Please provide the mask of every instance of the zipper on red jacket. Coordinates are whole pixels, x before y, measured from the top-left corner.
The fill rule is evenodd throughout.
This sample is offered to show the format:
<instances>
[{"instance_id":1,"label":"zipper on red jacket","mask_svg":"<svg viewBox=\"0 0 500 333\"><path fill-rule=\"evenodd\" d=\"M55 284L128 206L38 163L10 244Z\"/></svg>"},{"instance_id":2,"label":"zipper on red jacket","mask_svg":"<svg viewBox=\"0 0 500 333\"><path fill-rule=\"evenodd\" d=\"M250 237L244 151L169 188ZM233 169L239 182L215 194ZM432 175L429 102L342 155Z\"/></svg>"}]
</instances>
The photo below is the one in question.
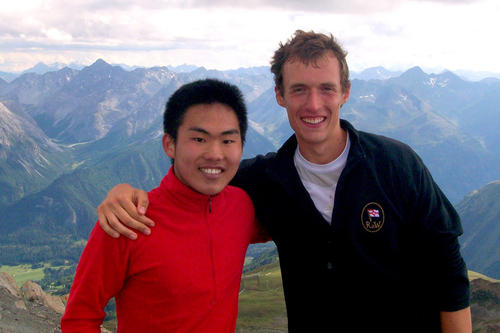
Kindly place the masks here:
<instances>
[{"instance_id":1,"label":"zipper on red jacket","mask_svg":"<svg viewBox=\"0 0 500 333\"><path fill-rule=\"evenodd\" d=\"M212 303L215 303L217 299L217 293L216 274L214 256L213 243L213 239L210 227L209 218L212 212L212 196L210 196L208 202L208 215L205 222L206 222L208 236L209 246L211 265L212 270L213 286L213 294Z\"/></svg>"}]
</instances>

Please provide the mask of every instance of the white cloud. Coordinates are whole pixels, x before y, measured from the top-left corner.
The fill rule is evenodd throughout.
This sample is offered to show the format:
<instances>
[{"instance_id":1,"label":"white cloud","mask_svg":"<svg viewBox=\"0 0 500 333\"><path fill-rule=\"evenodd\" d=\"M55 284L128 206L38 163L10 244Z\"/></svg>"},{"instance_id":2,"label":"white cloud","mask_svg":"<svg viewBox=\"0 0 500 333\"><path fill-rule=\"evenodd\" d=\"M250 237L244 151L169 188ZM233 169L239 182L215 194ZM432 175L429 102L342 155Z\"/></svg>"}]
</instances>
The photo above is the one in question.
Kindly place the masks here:
<instances>
[{"instance_id":1,"label":"white cloud","mask_svg":"<svg viewBox=\"0 0 500 333\"><path fill-rule=\"evenodd\" d=\"M341 41L349 53L349 64L356 70L381 64L390 69L405 69L416 64L423 67L500 71L500 65L497 60L500 54L494 33L500 30L497 18L500 14L500 3L496 0L459 1L443 0L426 1L420 0L343 1L339 0L306 1L298 0L217 0L213 1L201 0L182 1L178 0L116 0L112 1L90 0L38 0L17 0L15 4L3 7L0 12L0 50L3 60L0 70L18 70L32 66L38 62L78 62L89 64L99 57L111 62L145 66L192 63L210 68L232 68L244 66L267 65L272 54L280 41L285 41L297 29L331 32Z\"/></svg>"},{"instance_id":2,"label":"white cloud","mask_svg":"<svg viewBox=\"0 0 500 333\"><path fill-rule=\"evenodd\" d=\"M190 9L230 8L245 9L266 9L273 8L282 10L325 13L369 13L390 10L408 2L408 0L379 0L375 1L359 0L313 0L309 1L297 0L144 0L139 3L135 0L114 0L110 1L76 1L76 3L84 3L88 8L97 9L109 9L119 7L129 9L132 7L140 7L146 9L159 10L167 8ZM413 0L417 2L427 2L446 3L455 5L463 3L472 3L482 1L480 0Z\"/></svg>"},{"instance_id":3,"label":"white cloud","mask_svg":"<svg viewBox=\"0 0 500 333\"><path fill-rule=\"evenodd\" d=\"M31 10L39 8L43 5L43 0L20 0L16 1L7 1L3 3L2 4L2 12L5 13L20 13L27 10Z\"/></svg>"},{"instance_id":4,"label":"white cloud","mask_svg":"<svg viewBox=\"0 0 500 333\"><path fill-rule=\"evenodd\" d=\"M54 28L50 28L42 32L51 40L65 42L71 41L73 37L69 34L63 31Z\"/></svg>"}]
</instances>

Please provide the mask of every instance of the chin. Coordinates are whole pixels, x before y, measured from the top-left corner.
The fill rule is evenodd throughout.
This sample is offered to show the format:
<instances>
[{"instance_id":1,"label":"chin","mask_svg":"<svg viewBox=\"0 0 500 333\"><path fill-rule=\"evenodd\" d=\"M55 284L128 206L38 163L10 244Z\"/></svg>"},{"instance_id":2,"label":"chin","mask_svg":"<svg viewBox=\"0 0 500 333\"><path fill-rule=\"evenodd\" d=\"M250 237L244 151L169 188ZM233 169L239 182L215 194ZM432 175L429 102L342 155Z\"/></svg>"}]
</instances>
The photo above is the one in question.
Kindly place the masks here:
<instances>
[{"instance_id":1,"label":"chin","mask_svg":"<svg viewBox=\"0 0 500 333\"><path fill-rule=\"evenodd\" d=\"M219 193L223 190L225 186L220 186L222 187L215 187L205 188L200 191L199 192L206 195L215 195Z\"/></svg>"}]
</instances>

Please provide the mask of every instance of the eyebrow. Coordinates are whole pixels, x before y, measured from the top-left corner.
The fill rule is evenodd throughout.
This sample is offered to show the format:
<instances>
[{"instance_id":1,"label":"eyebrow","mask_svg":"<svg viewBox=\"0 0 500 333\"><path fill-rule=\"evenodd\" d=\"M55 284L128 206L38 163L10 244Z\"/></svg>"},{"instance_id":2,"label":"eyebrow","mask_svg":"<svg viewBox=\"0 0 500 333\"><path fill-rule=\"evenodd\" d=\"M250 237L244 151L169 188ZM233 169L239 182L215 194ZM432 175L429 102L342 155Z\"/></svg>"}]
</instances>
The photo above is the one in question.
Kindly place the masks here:
<instances>
[{"instance_id":1,"label":"eyebrow","mask_svg":"<svg viewBox=\"0 0 500 333\"><path fill-rule=\"evenodd\" d=\"M198 127L191 127L187 130L192 131L205 134L208 135L212 135L208 131L202 128ZM240 133L239 130L235 129L231 129L222 132L221 135L229 135L238 134Z\"/></svg>"},{"instance_id":2,"label":"eyebrow","mask_svg":"<svg viewBox=\"0 0 500 333\"><path fill-rule=\"evenodd\" d=\"M323 87L327 87L337 90L341 89L339 88L342 86L335 83L329 82L325 82L327 83L323 83L319 86Z\"/></svg>"},{"instance_id":3,"label":"eyebrow","mask_svg":"<svg viewBox=\"0 0 500 333\"><path fill-rule=\"evenodd\" d=\"M328 82L323 82L318 85L323 87L326 86L336 88L339 86L336 83L327 81ZM299 87L305 87L309 86L305 83L299 82L297 82L290 85L290 87L291 89Z\"/></svg>"},{"instance_id":4,"label":"eyebrow","mask_svg":"<svg viewBox=\"0 0 500 333\"><path fill-rule=\"evenodd\" d=\"M290 84L290 88L294 89L292 88L294 88L306 86L305 84L301 83L295 83L291 85Z\"/></svg>"}]
</instances>

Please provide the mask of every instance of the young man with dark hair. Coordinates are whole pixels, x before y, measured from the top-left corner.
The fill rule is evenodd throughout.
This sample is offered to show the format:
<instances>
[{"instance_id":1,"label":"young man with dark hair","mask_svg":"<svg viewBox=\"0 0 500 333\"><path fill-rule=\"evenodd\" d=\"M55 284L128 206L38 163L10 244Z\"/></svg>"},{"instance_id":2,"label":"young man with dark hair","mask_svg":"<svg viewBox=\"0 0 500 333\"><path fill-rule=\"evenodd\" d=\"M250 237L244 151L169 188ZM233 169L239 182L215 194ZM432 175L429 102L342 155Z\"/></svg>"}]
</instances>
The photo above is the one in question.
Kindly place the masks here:
<instances>
[{"instance_id":1,"label":"young man with dark hair","mask_svg":"<svg viewBox=\"0 0 500 333\"><path fill-rule=\"evenodd\" d=\"M149 192L148 217L156 221L155 233L149 237L140 237L134 242L124 238L117 240L110 237L97 224L93 230L79 263L61 326L63 332L99 332L105 314L103 310L110 298L115 297L119 332L234 332L237 314L238 295L244 258L249 242L257 240L258 232L251 200L243 190L227 185L236 173L241 157L247 124L246 109L241 93L237 87L220 81L207 79L184 85L169 98L164 115L164 134L162 142L166 154L173 159L173 165L158 187Z\"/></svg>"},{"instance_id":2,"label":"young man with dark hair","mask_svg":"<svg viewBox=\"0 0 500 333\"><path fill-rule=\"evenodd\" d=\"M346 54L332 36L298 30L292 38L275 52L271 66L275 79L276 101L286 109L290 124L295 133L277 152L243 161L233 183L245 189L254 202L257 217L277 245L280 261L290 332L425 332L468 333L472 331L469 303L469 281L457 238L462 232L459 216L436 184L421 160L411 148L396 140L356 130L349 122L340 119L340 107L347 102L350 92ZM140 215L140 207L147 208L147 199L142 191L121 185L112 190L98 211L103 228L116 236L112 228L126 235L131 232L116 221L141 230L149 230L141 223L152 223Z\"/></svg>"}]
</instances>

